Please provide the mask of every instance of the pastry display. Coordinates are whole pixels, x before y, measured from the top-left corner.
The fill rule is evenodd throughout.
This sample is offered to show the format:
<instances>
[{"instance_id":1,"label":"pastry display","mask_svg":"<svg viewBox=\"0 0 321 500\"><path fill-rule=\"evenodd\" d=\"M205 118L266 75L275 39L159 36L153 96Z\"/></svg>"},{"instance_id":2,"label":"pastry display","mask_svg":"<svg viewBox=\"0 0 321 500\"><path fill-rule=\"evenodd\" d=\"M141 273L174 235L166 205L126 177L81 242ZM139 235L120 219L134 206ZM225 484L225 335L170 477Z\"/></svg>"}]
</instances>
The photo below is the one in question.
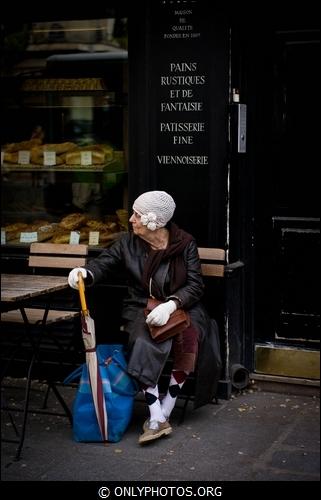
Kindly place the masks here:
<instances>
[{"instance_id":1,"label":"pastry display","mask_svg":"<svg viewBox=\"0 0 321 500\"><path fill-rule=\"evenodd\" d=\"M70 91L96 91L105 90L105 86L104 82L102 78L52 78L48 79L44 78L38 79L32 78L28 78L23 82L22 89L25 91Z\"/></svg>"},{"instance_id":2,"label":"pastry display","mask_svg":"<svg viewBox=\"0 0 321 500\"><path fill-rule=\"evenodd\" d=\"M5 232L6 236L6 242L12 244L16 244L20 242L21 232L28 232L32 233L37 232L37 242L47 241L53 243L63 243L68 244L70 241L70 232L75 231L79 232L79 242L89 244L90 232L99 232L99 246L107 246L120 237L124 232L122 222L117 215L107 215L103 217L104 221L97 218L91 218L88 214L80 213L71 213L64 217L60 221L54 222L50 222L44 219L37 219L30 223L17 222L6 225L2 228Z\"/></svg>"},{"instance_id":3,"label":"pastry display","mask_svg":"<svg viewBox=\"0 0 321 500\"><path fill-rule=\"evenodd\" d=\"M54 144L45 144L32 148L30 152L30 164L43 165L45 164L45 152L52 152L56 153L55 160L55 165L63 165L65 162L65 156L68 151L72 151L77 147L75 143L69 142Z\"/></svg>"},{"instance_id":4,"label":"pastry display","mask_svg":"<svg viewBox=\"0 0 321 500\"><path fill-rule=\"evenodd\" d=\"M13 245L21 243L28 244L32 241L70 244L72 231L79 232L79 242L97 246L108 246L124 232L128 230L128 211L121 208L114 214L95 215L101 213L102 200L119 180L109 175L119 171L107 171L106 167L120 164L119 151L115 151L110 143L94 142L94 136L74 134L72 128L75 124L67 111L65 126L62 134L57 134L49 127L46 120L37 119L28 139L19 134L19 140L11 143L9 138L1 147L2 173L7 188L6 209L9 221L2 226L4 233L3 242ZM99 79L29 79L24 90L57 90L72 84L73 91L86 87L90 84L102 85ZM85 192L89 192L88 203L81 205L75 193L77 186L81 187L79 197ZM79 143L66 140L48 142L49 138L76 137ZM68 94L62 98L66 108L74 104ZM93 173L102 172L98 179L91 174L91 166ZM77 237L71 242L77 244ZM40 101L35 97L37 106ZM85 213L86 208L91 213ZM18 126L17 133L21 131ZM13 219L15 213L17 220Z\"/></svg>"},{"instance_id":5,"label":"pastry display","mask_svg":"<svg viewBox=\"0 0 321 500\"><path fill-rule=\"evenodd\" d=\"M127 143L128 139L127 84L122 69L115 79L104 72L104 77L99 77L99 64L84 70L84 79L82 73L82 62L77 62L77 70L69 71L69 64L54 69L56 62L49 60L51 49L42 56L37 52L35 56L42 63L34 69L34 60L25 66L18 61L19 70L13 71L5 86L5 100L4 131L1 146L2 200L2 245L27 247L34 241L56 243L77 244L78 238L73 232L79 233L79 242L97 247L110 245L127 227L113 211L127 202Z\"/></svg>"},{"instance_id":6,"label":"pastry display","mask_svg":"<svg viewBox=\"0 0 321 500\"><path fill-rule=\"evenodd\" d=\"M18 165L26 168L30 165L45 165L45 152L56 152L55 165L60 166L72 167L79 166L102 166L110 162L114 159L114 151L112 147L106 144L94 144L80 147L75 143L71 142L55 143L50 143L42 144L42 139L36 137L30 140L8 144L2 147L3 155L3 163L13 165ZM18 151L30 151L30 158L29 163L19 164ZM89 159L84 157L85 152L91 152Z\"/></svg>"}]
</instances>

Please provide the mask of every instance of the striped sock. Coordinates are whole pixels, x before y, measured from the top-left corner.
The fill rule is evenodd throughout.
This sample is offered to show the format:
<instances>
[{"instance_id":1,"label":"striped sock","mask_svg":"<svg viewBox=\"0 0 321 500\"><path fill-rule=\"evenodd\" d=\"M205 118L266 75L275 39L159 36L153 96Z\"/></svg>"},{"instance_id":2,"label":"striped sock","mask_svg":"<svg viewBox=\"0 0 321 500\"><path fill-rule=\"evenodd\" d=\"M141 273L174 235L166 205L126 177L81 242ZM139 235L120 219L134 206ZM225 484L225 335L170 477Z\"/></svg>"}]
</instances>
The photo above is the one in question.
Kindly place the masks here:
<instances>
[{"instance_id":1,"label":"striped sock","mask_svg":"<svg viewBox=\"0 0 321 500\"><path fill-rule=\"evenodd\" d=\"M157 385L154 387L149 387L144 390L145 399L148 405L150 413L150 420L153 421L163 422L167 421L163 414L159 398L159 394L158 387Z\"/></svg>"},{"instance_id":2,"label":"striped sock","mask_svg":"<svg viewBox=\"0 0 321 500\"><path fill-rule=\"evenodd\" d=\"M168 419L174 407L179 393L186 379L188 374L186 372L177 370L173 370L171 376L167 393L162 401L162 409L164 417Z\"/></svg>"}]
</instances>

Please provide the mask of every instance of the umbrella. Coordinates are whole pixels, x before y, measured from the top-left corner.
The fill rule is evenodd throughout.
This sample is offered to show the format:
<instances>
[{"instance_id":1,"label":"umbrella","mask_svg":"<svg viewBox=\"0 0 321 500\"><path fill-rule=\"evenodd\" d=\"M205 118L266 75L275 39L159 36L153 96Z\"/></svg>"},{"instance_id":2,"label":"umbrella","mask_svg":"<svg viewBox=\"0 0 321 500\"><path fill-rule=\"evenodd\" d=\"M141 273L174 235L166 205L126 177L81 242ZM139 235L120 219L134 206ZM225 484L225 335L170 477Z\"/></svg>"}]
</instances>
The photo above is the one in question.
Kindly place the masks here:
<instances>
[{"instance_id":1,"label":"umbrella","mask_svg":"<svg viewBox=\"0 0 321 500\"><path fill-rule=\"evenodd\" d=\"M96 350L96 345L95 326L94 321L91 317L87 308L85 294L85 287L82 274L81 272L78 273L79 283L79 291L81 306L81 314L82 334L86 355L86 363L88 368L89 380L92 393L95 410L102 438L103 441L107 441L108 437L107 426L108 428L107 415L104 396L103 385L100 373Z\"/></svg>"}]
</instances>

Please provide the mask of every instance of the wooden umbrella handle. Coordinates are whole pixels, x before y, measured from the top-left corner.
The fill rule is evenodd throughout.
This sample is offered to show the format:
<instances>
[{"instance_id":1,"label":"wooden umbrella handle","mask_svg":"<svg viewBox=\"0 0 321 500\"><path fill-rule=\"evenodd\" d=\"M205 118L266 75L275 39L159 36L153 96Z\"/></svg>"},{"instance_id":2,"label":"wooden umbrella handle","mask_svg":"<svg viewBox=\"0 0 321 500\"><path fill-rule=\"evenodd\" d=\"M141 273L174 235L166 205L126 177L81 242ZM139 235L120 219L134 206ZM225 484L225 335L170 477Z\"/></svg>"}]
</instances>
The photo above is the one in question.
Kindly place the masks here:
<instances>
[{"instance_id":1,"label":"wooden umbrella handle","mask_svg":"<svg viewBox=\"0 0 321 500\"><path fill-rule=\"evenodd\" d=\"M85 314L88 314L88 311L86 303L85 292L85 286L82 273L80 271L78 274L78 287L81 305L82 312Z\"/></svg>"}]
</instances>

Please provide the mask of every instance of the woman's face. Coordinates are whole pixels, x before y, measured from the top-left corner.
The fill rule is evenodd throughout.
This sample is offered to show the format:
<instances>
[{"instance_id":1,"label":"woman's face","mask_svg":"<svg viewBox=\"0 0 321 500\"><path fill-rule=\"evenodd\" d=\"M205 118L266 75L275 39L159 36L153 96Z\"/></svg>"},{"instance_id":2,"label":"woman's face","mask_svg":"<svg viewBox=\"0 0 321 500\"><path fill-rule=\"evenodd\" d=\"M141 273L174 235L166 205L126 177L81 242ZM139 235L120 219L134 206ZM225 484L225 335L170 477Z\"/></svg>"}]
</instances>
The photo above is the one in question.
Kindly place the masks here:
<instances>
[{"instance_id":1,"label":"woman's face","mask_svg":"<svg viewBox=\"0 0 321 500\"><path fill-rule=\"evenodd\" d=\"M142 237L150 233L149 229L141 223L141 216L135 211L133 211L133 213L130 218L129 221L132 225L133 233L139 236Z\"/></svg>"}]
</instances>

